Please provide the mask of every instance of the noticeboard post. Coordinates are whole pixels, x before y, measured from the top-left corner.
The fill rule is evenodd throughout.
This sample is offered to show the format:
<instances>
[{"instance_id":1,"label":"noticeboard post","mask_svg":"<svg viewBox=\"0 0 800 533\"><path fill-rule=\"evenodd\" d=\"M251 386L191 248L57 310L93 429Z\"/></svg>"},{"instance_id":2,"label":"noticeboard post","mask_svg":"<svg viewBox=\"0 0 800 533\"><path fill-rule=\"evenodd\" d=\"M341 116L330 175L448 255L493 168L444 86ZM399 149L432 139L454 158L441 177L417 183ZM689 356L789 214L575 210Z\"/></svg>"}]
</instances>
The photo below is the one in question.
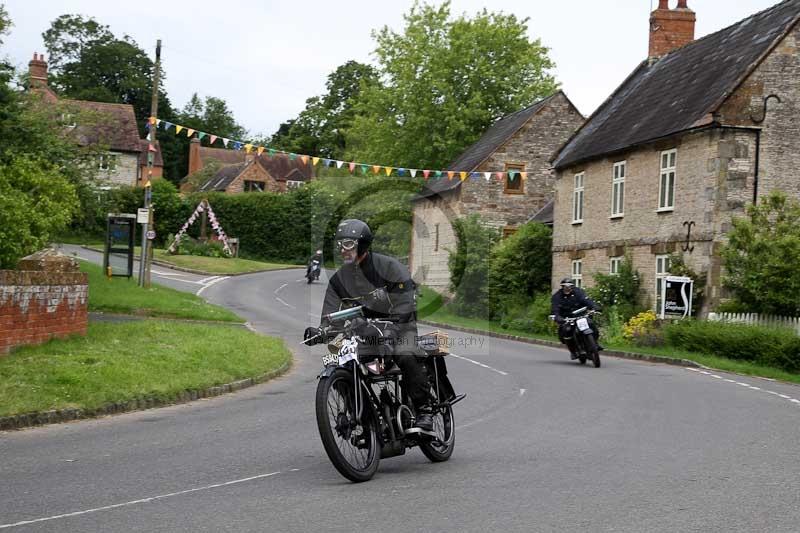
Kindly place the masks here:
<instances>
[{"instance_id":1,"label":"noticeboard post","mask_svg":"<svg viewBox=\"0 0 800 533\"><path fill-rule=\"evenodd\" d=\"M662 285L661 306L659 313L659 318L685 318L691 316L692 308L693 280L688 277L672 276L666 276Z\"/></svg>"},{"instance_id":2,"label":"noticeboard post","mask_svg":"<svg viewBox=\"0 0 800 533\"><path fill-rule=\"evenodd\" d=\"M104 271L110 276L118 276L133 277L133 265L135 229L137 216L133 214L121 214L109 213L107 219L107 229L104 258Z\"/></svg>"}]
</instances>

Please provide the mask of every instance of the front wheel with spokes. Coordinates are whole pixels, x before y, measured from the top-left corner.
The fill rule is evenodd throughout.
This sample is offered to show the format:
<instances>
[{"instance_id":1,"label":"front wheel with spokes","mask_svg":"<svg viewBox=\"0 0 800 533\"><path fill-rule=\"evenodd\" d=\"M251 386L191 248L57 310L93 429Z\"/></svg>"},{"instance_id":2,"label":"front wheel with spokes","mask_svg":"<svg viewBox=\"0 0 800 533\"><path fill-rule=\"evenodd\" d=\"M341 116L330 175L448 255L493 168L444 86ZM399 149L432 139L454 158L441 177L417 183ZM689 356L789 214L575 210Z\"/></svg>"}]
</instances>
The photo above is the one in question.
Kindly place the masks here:
<instances>
[{"instance_id":1,"label":"front wheel with spokes","mask_svg":"<svg viewBox=\"0 0 800 533\"><path fill-rule=\"evenodd\" d=\"M452 407L448 403L435 410L433 418L433 429L434 437L424 437L420 444L420 448L424 455L432 462L442 462L448 460L453 453L455 441L455 426Z\"/></svg>"},{"instance_id":2,"label":"front wheel with spokes","mask_svg":"<svg viewBox=\"0 0 800 533\"><path fill-rule=\"evenodd\" d=\"M377 424L369 409L364 407L361 421L358 421L355 411L355 391L352 373L342 368L337 368L329 377L320 379L316 390L316 415L318 428L326 453L337 470L348 479L355 482L367 481L372 478L378 467L380 456L376 428Z\"/></svg>"}]
</instances>

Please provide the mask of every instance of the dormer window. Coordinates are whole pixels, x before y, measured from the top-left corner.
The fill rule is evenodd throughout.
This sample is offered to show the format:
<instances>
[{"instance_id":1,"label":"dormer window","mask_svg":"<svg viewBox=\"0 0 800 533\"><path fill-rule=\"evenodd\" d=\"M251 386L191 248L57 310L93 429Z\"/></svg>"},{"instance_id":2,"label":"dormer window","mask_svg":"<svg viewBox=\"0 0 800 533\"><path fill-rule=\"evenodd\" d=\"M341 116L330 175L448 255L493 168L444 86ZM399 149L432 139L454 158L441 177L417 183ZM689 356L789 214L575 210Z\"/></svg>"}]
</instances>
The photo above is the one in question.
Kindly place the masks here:
<instances>
[{"instance_id":1,"label":"dormer window","mask_svg":"<svg viewBox=\"0 0 800 533\"><path fill-rule=\"evenodd\" d=\"M286 186L287 190L292 189L296 189L302 186L304 182L303 181L291 180L287 180L286 182Z\"/></svg>"}]
</instances>

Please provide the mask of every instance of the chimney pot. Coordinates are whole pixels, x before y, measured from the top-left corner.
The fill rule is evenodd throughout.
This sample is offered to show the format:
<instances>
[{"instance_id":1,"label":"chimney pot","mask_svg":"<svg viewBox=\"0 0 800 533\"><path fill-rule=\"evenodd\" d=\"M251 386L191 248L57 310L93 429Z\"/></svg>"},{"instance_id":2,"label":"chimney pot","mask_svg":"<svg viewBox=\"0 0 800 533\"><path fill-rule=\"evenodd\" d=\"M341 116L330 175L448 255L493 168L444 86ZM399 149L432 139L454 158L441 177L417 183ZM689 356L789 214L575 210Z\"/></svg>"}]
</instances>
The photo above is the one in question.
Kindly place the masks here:
<instances>
[{"instance_id":1,"label":"chimney pot","mask_svg":"<svg viewBox=\"0 0 800 533\"><path fill-rule=\"evenodd\" d=\"M659 0L659 4L658 9L660 10L664 10L669 9L668 2L670 0Z\"/></svg>"},{"instance_id":2,"label":"chimney pot","mask_svg":"<svg viewBox=\"0 0 800 533\"><path fill-rule=\"evenodd\" d=\"M653 11L650 16L649 48L648 57L652 60L663 56L678 48L692 42L694 38L696 15L687 5L687 0L679 0L676 8L671 11L668 7L668 0L659 0L659 8Z\"/></svg>"},{"instance_id":3,"label":"chimney pot","mask_svg":"<svg viewBox=\"0 0 800 533\"><path fill-rule=\"evenodd\" d=\"M678 0L677 9L688 9L687 2L687 0Z\"/></svg>"}]
</instances>

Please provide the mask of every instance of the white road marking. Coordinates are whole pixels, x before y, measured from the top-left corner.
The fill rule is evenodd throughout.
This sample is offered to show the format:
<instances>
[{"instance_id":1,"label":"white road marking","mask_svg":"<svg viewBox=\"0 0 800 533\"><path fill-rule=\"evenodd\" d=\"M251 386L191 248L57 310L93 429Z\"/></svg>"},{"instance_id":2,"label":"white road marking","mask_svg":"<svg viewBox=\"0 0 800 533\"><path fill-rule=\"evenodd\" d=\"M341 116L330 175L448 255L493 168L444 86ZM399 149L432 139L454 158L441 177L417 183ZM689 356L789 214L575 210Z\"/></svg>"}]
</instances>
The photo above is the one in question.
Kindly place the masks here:
<instances>
[{"instance_id":1,"label":"white road marking","mask_svg":"<svg viewBox=\"0 0 800 533\"><path fill-rule=\"evenodd\" d=\"M521 388L520 391L520 396L523 396L527 389L523 388Z\"/></svg>"},{"instance_id":2,"label":"white road marking","mask_svg":"<svg viewBox=\"0 0 800 533\"><path fill-rule=\"evenodd\" d=\"M225 280L229 278L228 276L222 276L224 277L219 277L209 278L209 281L202 287L197 291L196 295L200 295L205 289L217 283Z\"/></svg>"},{"instance_id":3,"label":"white road marking","mask_svg":"<svg viewBox=\"0 0 800 533\"><path fill-rule=\"evenodd\" d=\"M277 298L275 299L284 305L293 309L295 309L297 308L289 304L283 300L279 297L275 297Z\"/></svg>"},{"instance_id":4,"label":"white road marking","mask_svg":"<svg viewBox=\"0 0 800 533\"><path fill-rule=\"evenodd\" d=\"M226 482L165 494L155 496L101 507L35 519L6 524L0 524L0 529L4 529L13 527L65 518L87 514L150 502L190 493L202 491L246 482L273 476L280 474L282 472L273 472L271 473L258 475ZM298 471L295 468L291 471Z\"/></svg>"},{"instance_id":5,"label":"white road marking","mask_svg":"<svg viewBox=\"0 0 800 533\"><path fill-rule=\"evenodd\" d=\"M187 275L183 273L173 272L164 272L159 270L153 269L151 269L151 273L164 276L185 276Z\"/></svg>"},{"instance_id":6,"label":"white road marking","mask_svg":"<svg viewBox=\"0 0 800 533\"><path fill-rule=\"evenodd\" d=\"M796 399L784 394L754 386L746 383L725 378L722 377L707 371L688 367L684 367L687 370L710 376L715 378L722 379L727 382L739 385L747 388L751 390L764 392L785 399L794 404L800 404L800 400Z\"/></svg>"},{"instance_id":7,"label":"white road marking","mask_svg":"<svg viewBox=\"0 0 800 533\"><path fill-rule=\"evenodd\" d=\"M457 355L453 353L448 354L453 357L467 361L474 364L505 376L505 375L509 375L506 372L499 370L480 362L461 356Z\"/></svg>"},{"instance_id":8,"label":"white road marking","mask_svg":"<svg viewBox=\"0 0 800 533\"><path fill-rule=\"evenodd\" d=\"M279 288L274 291L275 294L279 294L277 293L289 284L285 283L284 284L279 287Z\"/></svg>"},{"instance_id":9,"label":"white road marking","mask_svg":"<svg viewBox=\"0 0 800 533\"><path fill-rule=\"evenodd\" d=\"M209 276L211 277L204 278L198 281L199 284L205 284L221 276Z\"/></svg>"}]
</instances>

